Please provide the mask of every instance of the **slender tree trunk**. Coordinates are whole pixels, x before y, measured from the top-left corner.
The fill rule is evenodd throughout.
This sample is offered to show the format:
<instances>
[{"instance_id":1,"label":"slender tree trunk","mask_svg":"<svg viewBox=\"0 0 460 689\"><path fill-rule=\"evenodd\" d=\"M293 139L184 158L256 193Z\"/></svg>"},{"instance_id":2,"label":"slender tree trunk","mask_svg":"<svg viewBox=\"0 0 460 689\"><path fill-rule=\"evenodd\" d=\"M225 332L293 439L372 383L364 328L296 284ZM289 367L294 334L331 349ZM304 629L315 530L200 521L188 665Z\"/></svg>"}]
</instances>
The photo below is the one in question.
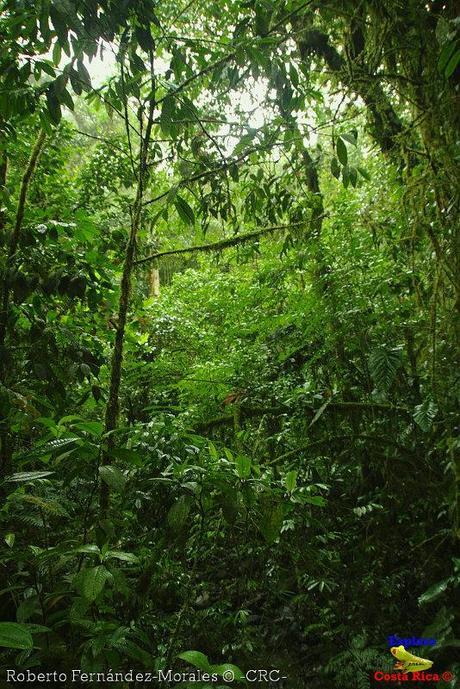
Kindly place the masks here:
<instances>
[{"instance_id":1,"label":"slender tree trunk","mask_svg":"<svg viewBox=\"0 0 460 689\"><path fill-rule=\"evenodd\" d=\"M45 132L41 130L34 146L22 179L15 222L13 230L10 239L5 270L3 277L2 286L0 320L0 350L3 348L6 336L8 312L10 288L9 287L8 273L14 260L22 228L27 194L30 182L34 173L41 152L45 141ZM5 166L5 175L6 173L6 164Z\"/></svg>"},{"instance_id":2,"label":"slender tree trunk","mask_svg":"<svg viewBox=\"0 0 460 689\"><path fill-rule=\"evenodd\" d=\"M102 465L110 464L111 454L115 444L113 434L117 426L119 411L119 395L122 370L124 339L131 292L132 272L136 246L136 241L141 219L145 170L141 169L139 176L137 193L133 211L130 234L128 241L120 286L120 293L116 334L112 356L108 402L106 407L104 431L107 436L107 449L102 455ZM100 506L101 518L105 518L108 509L109 489L107 483L101 482L100 493ZM146 164L142 164L143 169Z\"/></svg>"},{"instance_id":3,"label":"slender tree trunk","mask_svg":"<svg viewBox=\"0 0 460 689\"><path fill-rule=\"evenodd\" d=\"M158 297L160 294L160 275L159 270L156 266L150 270L149 275L149 296L154 297Z\"/></svg>"},{"instance_id":4,"label":"slender tree trunk","mask_svg":"<svg viewBox=\"0 0 460 689\"><path fill-rule=\"evenodd\" d=\"M10 295L9 274L14 262L22 229L27 195L30 183L36 169L39 157L45 142L45 134L42 129L33 148L22 179L15 221L9 243L4 272L1 285L0 310L0 383L5 384L7 353L5 343L8 327L8 316ZM0 431L0 477L9 473L10 469L12 451L8 424L5 418ZM4 156L0 162L0 187L5 185L7 171L7 160ZM5 216L1 213L0 220L0 229L4 228L6 221Z\"/></svg>"},{"instance_id":5,"label":"slender tree trunk","mask_svg":"<svg viewBox=\"0 0 460 689\"><path fill-rule=\"evenodd\" d=\"M111 464L111 454L115 446L114 433L117 427L119 412L119 395L122 371L124 340L128 312L130 304L132 273L136 248L136 241L141 222L145 184L148 178L148 167L147 162L152 129L155 104L154 97L155 87L153 63L153 51L150 50L150 61L152 85L152 94L149 106L149 114L144 137L141 134L138 179L136 197L133 207L130 233L127 245L120 286L120 291L117 326L112 356L111 365L108 402L106 408L104 430L106 437L107 445L101 456L101 464L105 466ZM100 518L104 520L107 515L110 494L108 485L101 480L99 498Z\"/></svg>"},{"instance_id":6,"label":"slender tree trunk","mask_svg":"<svg viewBox=\"0 0 460 689\"><path fill-rule=\"evenodd\" d=\"M8 161L5 151L0 156L0 189L5 188L7 177L7 169ZM0 209L0 243L2 240L1 234L3 231L5 226L6 220L5 212Z\"/></svg>"}]
</instances>

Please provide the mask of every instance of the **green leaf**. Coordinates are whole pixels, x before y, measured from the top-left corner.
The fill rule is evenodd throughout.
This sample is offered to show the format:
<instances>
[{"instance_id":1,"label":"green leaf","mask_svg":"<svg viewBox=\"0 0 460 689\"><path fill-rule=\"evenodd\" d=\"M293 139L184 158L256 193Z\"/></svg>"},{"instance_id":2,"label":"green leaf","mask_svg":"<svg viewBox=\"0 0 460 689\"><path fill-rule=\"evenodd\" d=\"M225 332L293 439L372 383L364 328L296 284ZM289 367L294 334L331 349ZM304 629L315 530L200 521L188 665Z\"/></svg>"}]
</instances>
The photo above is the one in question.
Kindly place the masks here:
<instances>
[{"instance_id":1,"label":"green leaf","mask_svg":"<svg viewBox=\"0 0 460 689\"><path fill-rule=\"evenodd\" d=\"M210 456L214 459L218 459L219 458L219 454L214 444L210 441L209 440L208 447Z\"/></svg>"},{"instance_id":2,"label":"green leaf","mask_svg":"<svg viewBox=\"0 0 460 689\"><path fill-rule=\"evenodd\" d=\"M94 437L99 438L102 434L103 430L103 426L100 422L96 421L87 421L83 422L79 422L73 425L73 428L86 432Z\"/></svg>"},{"instance_id":3,"label":"green leaf","mask_svg":"<svg viewBox=\"0 0 460 689\"><path fill-rule=\"evenodd\" d=\"M429 431L431 427L438 410L437 407L431 399L427 398L421 404L416 406L415 408L413 417L418 426L425 432Z\"/></svg>"},{"instance_id":4,"label":"green leaf","mask_svg":"<svg viewBox=\"0 0 460 689\"><path fill-rule=\"evenodd\" d=\"M100 555L100 550L98 546L94 544L87 544L82 546L81 546L72 551L74 553L93 554Z\"/></svg>"},{"instance_id":5,"label":"green leaf","mask_svg":"<svg viewBox=\"0 0 460 689\"><path fill-rule=\"evenodd\" d=\"M181 116L184 119L199 119L198 112L194 104L190 99L185 96L181 96Z\"/></svg>"},{"instance_id":6,"label":"green leaf","mask_svg":"<svg viewBox=\"0 0 460 689\"><path fill-rule=\"evenodd\" d=\"M401 365L401 348L394 348L380 347L373 350L369 357L369 370L377 388L384 392L388 392L393 382L397 372Z\"/></svg>"},{"instance_id":7,"label":"green leaf","mask_svg":"<svg viewBox=\"0 0 460 689\"><path fill-rule=\"evenodd\" d=\"M238 475L242 479L248 479L251 475L251 459L246 456L238 455L235 460L236 468Z\"/></svg>"},{"instance_id":8,"label":"green leaf","mask_svg":"<svg viewBox=\"0 0 460 689\"><path fill-rule=\"evenodd\" d=\"M46 61L37 61L36 66L38 67L51 77L55 78L56 74L54 69L50 63Z\"/></svg>"},{"instance_id":9,"label":"green leaf","mask_svg":"<svg viewBox=\"0 0 460 689\"><path fill-rule=\"evenodd\" d=\"M73 89L76 95L81 95L83 89L79 74L76 70L72 68L69 72L70 80Z\"/></svg>"},{"instance_id":10,"label":"green leaf","mask_svg":"<svg viewBox=\"0 0 460 689\"><path fill-rule=\"evenodd\" d=\"M99 474L102 480L113 490L120 492L124 490L127 480L125 476L118 468L114 466L107 465L99 467Z\"/></svg>"},{"instance_id":11,"label":"green leaf","mask_svg":"<svg viewBox=\"0 0 460 689\"><path fill-rule=\"evenodd\" d=\"M146 67L141 57L135 53L134 53L129 56L131 70L132 70L134 74L141 73L143 73L146 69Z\"/></svg>"},{"instance_id":12,"label":"green leaf","mask_svg":"<svg viewBox=\"0 0 460 689\"><path fill-rule=\"evenodd\" d=\"M345 143L341 137L340 136L337 140L336 147L337 156L339 160L342 164L344 166L346 166L348 161L348 157L347 148Z\"/></svg>"},{"instance_id":13,"label":"green leaf","mask_svg":"<svg viewBox=\"0 0 460 689\"><path fill-rule=\"evenodd\" d=\"M222 676L226 675L228 677L230 673L234 676L234 680L241 681L245 681L245 675L238 666L229 663L225 663L220 665L211 665L211 673L216 674Z\"/></svg>"},{"instance_id":14,"label":"green leaf","mask_svg":"<svg viewBox=\"0 0 460 689\"><path fill-rule=\"evenodd\" d=\"M356 168L361 175L361 176L368 181L372 180L371 179L371 176L367 170L361 167Z\"/></svg>"},{"instance_id":15,"label":"green leaf","mask_svg":"<svg viewBox=\"0 0 460 689\"><path fill-rule=\"evenodd\" d=\"M460 62L460 50L457 50L451 57L448 62L444 71L444 75L448 80L452 76Z\"/></svg>"},{"instance_id":16,"label":"green leaf","mask_svg":"<svg viewBox=\"0 0 460 689\"><path fill-rule=\"evenodd\" d=\"M350 130L352 131L346 133L342 133L340 136L343 140L355 146L357 145L357 140L358 134L357 130Z\"/></svg>"},{"instance_id":17,"label":"green leaf","mask_svg":"<svg viewBox=\"0 0 460 689\"><path fill-rule=\"evenodd\" d=\"M113 578L108 570L102 565L98 565L84 570L77 575L75 579L82 596L89 601L94 601L102 591L107 581Z\"/></svg>"},{"instance_id":18,"label":"green leaf","mask_svg":"<svg viewBox=\"0 0 460 689\"><path fill-rule=\"evenodd\" d=\"M45 478L55 473L56 472L50 471L35 471L33 472L22 472L16 473L8 477L5 481L16 482L27 482Z\"/></svg>"},{"instance_id":19,"label":"green leaf","mask_svg":"<svg viewBox=\"0 0 460 689\"><path fill-rule=\"evenodd\" d=\"M445 70L450 60L456 52L457 44L456 40L445 44L442 49L438 59L438 69L440 73L445 73Z\"/></svg>"},{"instance_id":20,"label":"green leaf","mask_svg":"<svg viewBox=\"0 0 460 689\"><path fill-rule=\"evenodd\" d=\"M31 634L33 634L38 633L36 634L48 633L52 631L52 629L46 626L38 624L30 623L28 623L25 625Z\"/></svg>"},{"instance_id":21,"label":"green leaf","mask_svg":"<svg viewBox=\"0 0 460 689\"><path fill-rule=\"evenodd\" d=\"M340 178L341 169L338 161L336 157L334 156L331 160L331 165L330 163L331 171L331 172L336 179Z\"/></svg>"},{"instance_id":22,"label":"green leaf","mask_svg":"<svg viewBox=\"0 0 460 689\"><path fill-rule=\"evenodd\" d=\"M448 586L450 583L450 579L445 579L435 584L429 588L422 594L419 596L418 601L421 606L427 603L431 602L436 599L447 590Z\"/></svg>"},{"instance_id":23,"label":"green leaf","mask_svg":"<svg viewBox=\"0 0 460 689\"><path fill-rule=\"evenodd\" d=\"M39 19L40 31L45 42L51 37L51 32L49 26L49 6L44 1L41 5L41 9Z\"/></svg>"},{"instance_id":24,"label":"green leaf","mask_svg":"<svg viewBox=\"0 0 460 689\"><path fill-rule=\"evenodd\" d=\"M134 554L121 551L116 551L108 550L104 556L104 560L111 559L116 559L130 563L135 564L139 563L139 558Z\"/></svg>"},{"instance_id":25,"label":"green leaf","mask_svg":"<svg viewBox=\"0 0 460 689\"><path fill-rule=\"evenodd\" d=\"M191 506L190 499L185 496L181 496L172 506L168 512L167 519L168 526L173 529L174 532L181 532L185 526L187 524Z\"/></svg>"},{"instance_id":26,"label":"green leaf","mask_svg":"<svg viewBox=\"0 0 460 689\"><path fill-rule=\"evenodd\" d=\"M62 115L60 104L52 84L47 90L46 93L47 106L49 114L53 122L57 124L60 122Z\"/></svg>"},{"instance_id":27,"label":"green leaf","mask_svg":"<svg viewBox=\"0 0 460 689\"><path fill-rule=\"evenodd\" d=\"M174 200L174 204L179 216L186 224L190 225L194 225L195 221L195 215L193 210L186 200L181 197L177 195Z\"/></svg>"},{"instance_id":28,"label":"green leaf","mask_svg":"<svg viewBox=\"0 0 460 689\"><path fill-rule=\"evenodd\" d=\"M305 495L305 494L301 497L303 502L317 506L323 506L326 504L326 500L321 496L315 496Z\"/></svg>"},{"instance_id":29,"label":"green leaf","mask_svg":"<svg viewBox=\"0 0 460 689\"><path fill-rule=\"evenodd\" d=\"M116 458L121 460L129 464L137 466L143 466L144 462L143 457L137 452L133 450L125 448L116 448L111 451L111 455Z\"/></svg>"},{"instance_id":30,"label":"green leaf","mask_svg":"<svg viewBox=\"0 0 460 689\"><path fill-rule=\"evenodd\" d=\"M82 60L77 60L77 71L79 80L82 88L87 91L91 91L91 78L89 73L87 69Z\"/></svg>"},{"instance_id":31,"label":"green leaf","mask_svg":"<svg viewBox=\"0 0 460 689\"><path fill-rule=\"evenodd\" d=\"M92 219L88 217L84 211L80 209L76 212L75 216L76 226L74 232L76 239L82 242L89 242L94 239L98 229L97 226ZM103 425L98 422L87 422L94 424L99 423L101 430Z\"/></svg>"},{"instance_id":32,"label":"green leaf","mask_svg":"<svg viewBox=\"0 0 460 689\"><path fill-rule=\"evenodd\" d=\"M205 672L209 672L211 668L207 656L200 652L191 650L190 651L186 651L176 656L197 668Z\"/></svg>"},{"instance_id":33,"label":"green leaf","mask_svg":"<svg viewBox=\"0 0 460 689\"><path fill-rule=\"evenodd\" d=\"M67 89L65 89L60 93L59 98L61 103L66 106L71 110L73 111L75 106L72 98L70 94Z\"/></svg>"},{"instance_id":34,"label":"green leaf","mask_svg":"<svg viewBox=\"0 0 460 689\"><path fill-rule=\"evenodd\" d=\"M61 60L61 47L58 41L56 41L53 48L52 57L54 65L58 66Z\"/></svg>"},{"instance_id":35,"label":"green leaf","mask_svg":"<svg viewBox=\"0 0 460 689\"><path fill-rule=\"evenodd\" d=\"M10 532L5 535L4 539L7 545L11 548L13 547L15 540L15 534L11 532Z\"/></svg>"},{"instance_id":36,"label":"green leaf","mask_svg":"<svg viewBox=\"0 0 460 689\"><path fill-rule=\"evenodd\" d=\"M8 622L0 622L0 646L3 647L15 649L30 650L33 648L33 638L27 626L18 623Z\"/></svg>"},{"instance_id":37,"label":"green leaf","mask_svg":"<svg viewBox=\"0 0 460 689\"><path fill-rule=\"evenodd\" d=\"M224 518L228 523L233 524L238 517L239 511L238 495L237 491L230 486L224 486L218 500L221 507Z\"/></svg>"},{"instance_id":38,"label":"green leaf","mask_svg":"<svg viewBox=\"0 0 460 689\"><path fill-rule=\"evenodd\" d=\"M164 99L161 106L160 125L163 132L167 135L171 133L172 131L173 120L175 119L176 111L176 105L174 97L168 94Z\"/></svg>"},{"instance_id":39,"label":"green leaf","mask_svg":"<svg viewBox=\"0 0 460 689\"><path fill-rule=\"evenodd\" d=\"M268 33L269 29L269 25L270 15L267 11L266 6L261 2L256 2L255 11L255 31L258 36L264 36Z\"/></svg>"},{"instance_id":40,"label":"green leaf","mask_svg":"<svg viewBox=\"0 0 460 689\"><path fill-rule=\"evenodd\" d=\"M154 42L152 37L151 32L149 27L137 27L135 30L135 35L138 41L139 45L143 50L147 52L154 48Z\"/></svg>"},{"instance_id":41,"label":"green leaf","mask_svg":"<svg viewBox=\"0 0 460 689\"><path fill-rule=\"evenodd\" d=\"M261 517L258 523L258 526L267 543L272 544L279 535L284 517L284 508L282 504L276 504L274 505L269 505L265 506L261 513Z\"/></svg>"},{"instance_id":42,"label":"green leaf","mask_svg":"<svg viewBox=\"0 0 460 689\"><path fill-rule=\"evenodd\" d=\"M291 492L296 488L298 472L295 470L291 470L285 475L284 480L285 485L288 492Z\"/></svg>"},{"instance_id":43,"label":"green leaf","mask_svg":"<svg viewBox=\"0 0 460 689\"><path fill-rule=\"evenodd\" d=\"M357 169L354 167L349 167L348 172L349 170L349 175L350 181L353 187L356 187L357 183L358 177Z\"/></svg>"},{"instance_id":44,"label":"green leaf","mask_svg":"<svg viewBox=\"0 0 460 689\"><path fill-rule=\"evenodd\" d=\"M154 660L151 654L150 654L129 639L122 638L114 642L113 641L113 646L118 649L124 654L142 664L146 667L151 667Z\"/></svg>"},{"instance_id":45,"label":"green leaf","mask_svg":"<svg viewBox=\"0 0 460 689\"><path fill-rule=\"evenodd\" d=\"M316 412L312 420L309 425L309 428L313 426L321 417L324 412L329 405L332 400L328 398L320 407Z\"/></svg>"}]
</instances>

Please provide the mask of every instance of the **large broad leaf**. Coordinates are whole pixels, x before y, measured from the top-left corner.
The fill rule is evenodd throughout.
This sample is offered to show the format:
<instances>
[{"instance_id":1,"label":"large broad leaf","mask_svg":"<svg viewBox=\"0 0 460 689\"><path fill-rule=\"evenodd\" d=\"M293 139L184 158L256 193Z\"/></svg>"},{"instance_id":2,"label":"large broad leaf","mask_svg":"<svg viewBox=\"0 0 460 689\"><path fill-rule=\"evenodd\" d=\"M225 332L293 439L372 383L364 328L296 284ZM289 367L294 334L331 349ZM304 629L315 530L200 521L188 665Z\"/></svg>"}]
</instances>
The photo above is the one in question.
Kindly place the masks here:
<instances>
[{"instance_id":1,"label":"large broad leaf","mask_svg":"<svg viewBox=\"0 0 460 689\"><path fill-rule=\"evenodd\" d=\"M339 160L342 164L344 166L346 166L348 161L348 157L347 148L345 143L342 138L339 137L337 141L336 148L337 156Z\"/></svg>"},{"instance_id":2,"label":"large broad leaf","mask_svg":"<svg viewBox=\"0 0 460 689\"><path fill-rule=\"evenodd\" d=\"M122 460L128 464L132 464L136 466L142 466L144 462L143 457L137 452L133 450L125 448L116 448L111 451L111 455L116 458Z\"/></svg>"},{"instance_id":3,"label":"large broad leaf","mask_svg":"<svg viewBox=\"0 0 460 689\"><path fill-rule=\"evenodd\" d=\"M126 483L126 478L122 472L117 468L113 466L100 466L99 469L99 473L102 480L112 489L118 492L122 492L124 490Z\"/></svg>"},{"instance_id":4,"label":"large broad leaf","mask_svg":"<svg viewBox=\"0 0 460 689\"><path fill-rule=\"evenodd\" d=\"M251 460L249 457L240 455L235 459L236 468L238 475L241 479L248 479L251 475Z\"/></svg>"},{"instance_id":5,"label":"large broad leaf","mask_svg":"<svg viewBox=\"0 0 460 689\"><path fill-rule=\"evenodd\" d=\"M27 626L18 623L8 622L0 622L0 646L3 647L16 649L29 650L33 648L33 638Z\"/></svg>"},{"instance_id":6,"label":"large broad leaf","mask_svg":"<svg viewBox=\"0 0 460 689\"><path fill-rule=\"evenodd\" d=\"M174 203L179 216L186 224L191 225L195 224L195 215L193 210L186 200L179 196L176 196Z\"/></svg>"},{"instance_id":7,"label":"large broad leaf","mask_svg":"<svg viewBox=\"0 0 460 689\"><path fill-rule=\"evenodd\" d=\"M184 660L191 665L205 672L209 672L211 668L210 664L206 655L200 652L191 650L190 651L186 651L178 655L178 658Z\"/></svg>"},{"instance_id":8,"label":"large broad leaf","mask_svg":"<svg viewBox=\"0 0 460 689\"><path fill-rule=\"evenodd\" d=\"M444 71L444 74L447 79L453 75L457 68L460 62L460 50L457 50L452 56L449 61Z\"/></svg>"},{"instance_id":9,"label":"large broad leaf","mask_svg":"<svg viewBox=\"0 0 460 689\"><path fill-rule=\"evenodd\" d=\"M340 178L341 169L338 161L336 157L334 156L331 160L330 168L333 175L336 179Z\"/></svg>"},{"instance_id":10,"label":"large broad leaf","mask_svg":"<svg viewBox=\"0 0 460 689\"><path fill-rule=\"evenodd\" d=\"M167 95L164 99L162 103L160 119L160 126L163 133L167 135L174 131L174 122L176 118L176 105L175 100L172 95Z\"/></svg>"},{"instance_id":11,"label":"large broad leaf","mask_svg":"<svg viewBox=\"0 0 460 689\"><path fill-rule=\"evenodd\" d=\"M350 130L350 131L346 133L342 133L340 136L343 140L355 146L357 145L357 140L358 134L357 130Z\"/></svg>"},{"instance_id":12,"label":"large broad leaf","mask_svg":"<svg viewBox=\"0 0 460 689\"><path fill-rule=\"evenodd\" d=\"M46 94L47 106L49 114L52 120L56 124L58 124L62 116L60 104L52 84L47 90Z\"/></svg>"},{"instance_id":13,"label":"large broad leaf","mask_svg":"<svg viewBox=\"0 0 460 689\"><path fill-rule=\"evenodd\" d=\"M89 601L94 601L102 591L107 581L113 577L108 570L102 565L98 565L98 566L84 570L77 577L77 585L83 597Z\"/></svg>"},{"instance_id":14,"label":"large broad leaf","mask_svg":"<svg viewBox=\"0 0 460 689\"><path fill-rule=\"evenodd\" d=\"M435 584L425 591L418 599L419 604L422 605L431 602L439 597L443 593L445 592L450 582L448 578Z\"/></svg>"},{"instance_id":15,"label":"large broad leaf","mask_svg":"<svg viewBox=\"0 0 460 689\"><path fill-rule=\"evenodd\" d=\"M91 242L94 238L97 232L97 225L88 217L84 211L80 210L76 212L75 217L76 222L74 232L75 238L82 243L87 242ZM103 426L98 422L92 422L90 421L85 423L91 428L91 423L93 428L95 428L97 432L93 434L102 435ZM84 427L76 425L84 430L88 430ZM90 429L89 432L93 432Z\"/></svg>"},{"instance_id":16,"label":"large broad leaf","mask_svg":"<svg viewBox=\"0 0 460 689\"><path fill-rule=\"evenodd\" d=\"M82 60L77 60L77 72L82 88L86 91L91 91L91 78L89 73L87 69Z\"/></svg>"},{"instance_id":17,"label":"large broad leaf","mask_svg":"<svg viewBox=\"0 0 460 689\"><path fill-rule=\"evenodd\" d=\"M258 522L258 526L267 543L272 544L280 534L280 530L283 523L284 515L284 508L282 504L269 504L264 507Z\"/></svg>"},{"instance_id":18,"label":"large broad leaf","mask_svg":"<svg viewBox=\"0 0 460 689\"><path fill-rule=\"evenodd\" d=\"M102 435L103 427L101 423L96 421L86 421L74 424L74 428L81 430L93 436L98 438Z\"/></svg>"},{"instance_id":19,"label":"large broad leaf","mask_svg":"<svg viewBox=\"0 0 460 689\"><path fill-rule=\"evenodd\" d=\"M318 506L323 506L326 504L326 500L321 496L317 495L312 496L308 495L303 495L302 498L302 502Z\"/></svg>"},{"instance_id":20,"label":"large broad leaf","mask_svg":"<svg viewBox=\"0 0 460 689\"><path fill-rule=\"evenodd\" d=\"M292 492L296 487L297 482L297 478L298 472L295 470L291 470L285 475L284 480L285 485L288 492Z\"/></svg>"},{"instance_id":21,"label":"large broad leaf","mask_svg":"<svg viewBox=\"0 0 460 689\"><path fill-rule=\"evenodd\" d=\"M94 544L86 544L84 545L79 547L72 551L75 553L88 554L94 554L99 556L100 554L100 550L98 546Z\"/></svg>"},{"instance_id":22,"label":"large broad leaf","mask_svg":"<svg viewBox=\"0 0 460 689\"><path fill-rule=\"evenodd\" d=\"M239 667L233 664L226 663L219 665L212 665L211 670L213 674L217 674L223 677L226 681L234 681L232 680L245 681L245 676Z\"/></svg>"},{"instance_id":23,"label":"large broad leaf","mask_svg":"<svg viewBox=\"0 0 460 689\"><path fill-rule=\"evenodd\" d=\"M168 513L167 518L168 526L175 532L181 532L187 523L191 506L190 498L182 496L173 504Z\"/></svg>"}]
</instances>

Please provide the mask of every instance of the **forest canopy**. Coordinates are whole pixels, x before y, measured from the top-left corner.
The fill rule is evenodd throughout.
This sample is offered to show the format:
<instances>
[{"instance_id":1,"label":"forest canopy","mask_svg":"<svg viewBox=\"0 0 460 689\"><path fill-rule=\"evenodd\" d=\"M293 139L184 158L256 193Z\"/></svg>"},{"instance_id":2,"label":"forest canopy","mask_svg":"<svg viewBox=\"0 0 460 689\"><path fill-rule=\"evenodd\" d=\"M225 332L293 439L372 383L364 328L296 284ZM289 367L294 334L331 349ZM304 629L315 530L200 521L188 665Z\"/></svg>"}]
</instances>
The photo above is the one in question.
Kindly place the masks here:
<instances>
[{"instance_id":1,"label":"forest canopy","mask_svg":"<svg viewBox=\"0 0 460 689\"><path fill-rule=\"evenodd\" d=\"M216 687L254 683L245 672L258 667L279 672L274 684L258 676L257 686L321 689L371 688L375 671L392 672L391 638L434 640L420 652L443 677L435 686L453 689L460 676L458 625L460 562L458 555L460 272L460 18L455 1L383 0L162 0L0 0L0 672L61 672L56 686L74 686L72 672L208 672L215 680L168 680L170 685ZM151 686L125 677L116 686Z\"/></svg>"}]
</instances>

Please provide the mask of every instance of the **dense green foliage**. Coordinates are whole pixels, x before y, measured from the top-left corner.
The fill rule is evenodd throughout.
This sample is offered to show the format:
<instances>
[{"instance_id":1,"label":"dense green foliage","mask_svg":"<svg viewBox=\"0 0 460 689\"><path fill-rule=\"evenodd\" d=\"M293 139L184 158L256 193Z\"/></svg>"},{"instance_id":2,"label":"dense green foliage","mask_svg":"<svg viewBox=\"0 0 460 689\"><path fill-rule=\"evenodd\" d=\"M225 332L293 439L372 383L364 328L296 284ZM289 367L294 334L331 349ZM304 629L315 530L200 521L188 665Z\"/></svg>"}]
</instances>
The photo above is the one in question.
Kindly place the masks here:
<instances>
[{"instance_id":1,"label":"dense green foliage","mask_svg":"<svg viewBox=\"0 0 460 689\"><path fill-rule=\"evenodd\" d=\"M388 635L435 637L434 668L460 673L456 632L460 562L458 554L460 271L460 21L453 1L231 0L168 2L104 0L0 0L0 52L0 299L0 524L0 668L112 670L211 667L219 674L274 667L288 678L283 686L318 689L370 686L370 672L392 667Z\"/></svg>"}]
</instances>

